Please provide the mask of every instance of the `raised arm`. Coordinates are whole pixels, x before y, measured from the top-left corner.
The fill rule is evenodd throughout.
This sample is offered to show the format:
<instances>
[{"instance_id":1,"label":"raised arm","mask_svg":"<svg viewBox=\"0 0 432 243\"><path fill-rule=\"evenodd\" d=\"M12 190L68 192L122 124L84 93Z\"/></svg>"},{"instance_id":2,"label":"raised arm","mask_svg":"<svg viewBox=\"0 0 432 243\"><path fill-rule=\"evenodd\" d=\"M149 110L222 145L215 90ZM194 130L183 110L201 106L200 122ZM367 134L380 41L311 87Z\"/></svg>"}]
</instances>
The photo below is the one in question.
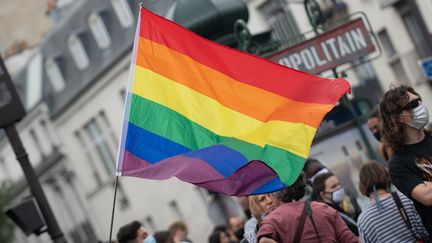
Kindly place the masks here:
<instances>
[{"instance_id":1,"label":"raised arm","mask_svg":"<svg viewBox=\"0 0 432 243\"><path fill-rule=\"evenodd\" d=\"M411 193L411 197L426 206L432 206L432 182L424 182L415 186Z\"/></svg>"}]
</instances>

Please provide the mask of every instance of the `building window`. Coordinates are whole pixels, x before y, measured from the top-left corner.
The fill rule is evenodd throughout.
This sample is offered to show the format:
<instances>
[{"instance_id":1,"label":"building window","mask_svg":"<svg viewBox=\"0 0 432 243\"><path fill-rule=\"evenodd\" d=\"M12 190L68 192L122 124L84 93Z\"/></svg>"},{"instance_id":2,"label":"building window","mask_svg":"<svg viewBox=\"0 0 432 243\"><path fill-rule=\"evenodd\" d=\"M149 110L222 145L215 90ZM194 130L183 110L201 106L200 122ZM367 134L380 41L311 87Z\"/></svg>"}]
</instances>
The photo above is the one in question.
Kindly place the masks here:
<instances>
[{"instance_id":1,"label":"building window","mask_svg":"<svg viewBox=\"0 0 432 243\"><path fill-rule=\"evenodd\" d=\"M83 148L83 151L87 159L92 171L92 175L96 182L97 186L102 186L103 182L100 174L98 169L96 167L95 161L92 156L91 152L87 146L88 143L82 135L80 131L77 131L75 134L76 137L79 142Z\"/></svg>"},{"instance_id":2,"label":"building window","mask_svg":"<svg viewBox=\"0 0 432 243\"><path fill-rule=\"evenodd\" d=\"M34 122L33 127L29 131L30 136L34 143L35 143L36 147L43 157L48 158L55 152L55 150L53 142L49 136L44 126L42 126L41 120L38 121Z\"/></svg>"},{"instance_id":3,"label":"building window","mask_svg":"<svg viewBox=\"0 0 432 243\"><path fill-rule=\"evenodd\" d=\"M128 197L127 197L125 192L122 186L120 184L118 187L118 191L119 195L118 200L120 204L120 208L123 210L129 208L130 204Z\"/></svg>"},{"instance_id":4,"label":"building window","mask_svg":"<svg viewBox=\"0 0 432 243\"><path fill-rule=\"evenodd\" d=\"M402 85L411 85L411 84L406 72L400 59L398 58L390 63L390 66L394 74L397 79L397 82Z\"/></svg>"},{"instance_id":5,"label":"building window","mask_svg":"<svg viewBox=\"0 0 432 243\"><path fill-rule=\"evenodd\" d=\"M184 216L179 207L176 201L172 200L169 204L169 206L171 210L176 217L182 221L186 221L185 220Z\"/></svg>"},{"instance_id":6,"label":"building window","mask_svg":"<svg viewBox=\"0 0 432 243\"><path fill-rule=\"evenodd\" d=\"M98 164L102 164L105 170L109 175L113 175L115 171L115 159L117 144L117 139L116 139L112 129L104 112L100 112L97 116L93 118L87 123L76 133L79 140L83 147L83 149L87 155L88 158ZM96 171L98 170L94 168Z\"/></svg>"},{"instance_id":7,"label":"building window","mask_svg":"<svg viewBox=\"0 0 432 243\"><path fill-rule=\"evenodd\" d=\"M75 63L78 68L78 69L82 70L86 69L89 65L90 63L88 55L81 39L78 35L74 34L73 34L69 36L67 40L68 48Z\"/></svg>"},{"instance_id":8,"label":"building window","mask_svg":"<svg viewBox=\"0 0 432 243\"><path fill-rule=\"evenodd\" d=\"M132 27L134 21L134 17L129 5L128 4L125 0L111 0L111 3L113 7L115 13L120 23L123 28L127 28Z\"/></svg>"},{"instance_id":9,"label":"building window","mask_svg":"<svg viewBox=\"0 0 432 243\"><path fill-rule=\"evenodd\" d=\"M41 119L40 122L40 126L41 126L43 130L47 132L47 135L52 144L54 150L57 150L60 145L60 142L58 138L56 132L55 134L54 128L50 122L44 119Z\"/></svg>"},{"instance_id":10,"label":"building window","mask_svg":"<svg viewBox=\"0 0 432 243\"><path fill-rule=\"evenodd\" d=\"M53 88L54 92L60 92L64 90L65 88L65 80L57 62L54 58L48 58L45 62L45 67L47 75Z\"/></svg>"},{"instance_id":11,"label":"building window","mask_svg":"<svg viewBox=\"0 0 432 243\"><path fill-rule=\"evenodd\" d=\"M199 196L204 204L205 205L207 205L210 200L210 195L206 189L199 187L195 187L196 192L200 195Z\"/></svg>"},{"instance_id":12,"label":"building window","mask_svg":"<svg viewBox=\"0 0 432 243\"><path fill-rule=\"evenodd\" d=\"M31 108L35 105L41 100L42 94L42 69L43 59L42 54L38 53L30 59L28 64L26 82L27 86L26 95L26 106L27 108Z\"/></svg>"},{"instance_id":13,"label":"building window","mask_svg":"<svg viewBox=\"0 0 432 243\"><path fill-rule=\"evenodd\" d=\"M378 35L380 40L382 44L384 51L385 52L387 57L390 58L394 57L397 53L392 41L391 40L386 30L383 30L378 33Z\"/></svg>"},{"instance_id":14,"label":"building window","mask_svg":"<svg viewBox=\"0 0 432 243\"><path fill-rule=\"evenodd\" d=\"M397 79L397 82L400 84L409 85L410 83L409 79L406 72L399 55L398 54L389 35L388 34L387 30L384 29L378 33L378 36L382 44L384 51L386 55L389 60L389 65L392 70L392 71Z\"/></svg>"},{"instance_id":15,"label":"building window","mask_svg":"<svg viewBox=\"0 0 432 243\"><path fill-rule=\"evenodd\" d=\"M36 148L41 155L42 156L46 158L47 154L43 152L41 141L37 135L36 136L35 130L31 129L30 129L29 133L31 138L32 139L34 144L35 144Z\"/></svg>"},{"instance_id":16,"label":"building window","mask_svg":"<svg viewBox=\"0 0 432 243\"><path fill-rule=\"evenodd\" d=\"M151 231L156 232L157 230L157 228L153 219L151 216L147 216L145 220L146 222L146 223L150 229Z\"/></svg>"},{"instance_id":17,"label":"building window","mask_svg":"<svg viewBox=\"0 0 432 243\"><path fill-rule=\"evenodd\" d=\"M110 46L111 42L111 39L103 19L99 13L92 13L89 18L88 21L89 26L94 38L95 38L97 44L100 49L104 49Z\"/></svg>"},{"instance_id":18,"label":"building window","mask_svg":"<svg viewBox=\"0 0 432 243\"><path fill-rule=\"evenodd\" d=\"M106 170L110 173L114 171L114 166L115 162L114 160L114 156L110 150L107 142L106 141L106 136L102 131L100 127L96 122L96 120L92 119L84 128L84 130L89 138L91 143L90 146L96 149L98 155L100 159L104 163Z\"/></svg>"},{"instance_id":19,"label":"building window","mask_svg":"<svg viewBox=\"0 0 432 243\"><path fill-rule=\"evenodd\" d=\"M294 38L298 37L300 33L298 27L289 7L286 0L271 0L264 3L259 9L263 14L269 24L272 28L272 35L276 40L285 41L293 40Z\"/></svg>"},{"instance_id":20,"label":"building window","mask_svg":"<svg viewBox=\"0 0 432 243\"><path fill-rule=\"evenodd\" d=\"M126 89L121 89L120 92L121 99L124 103L125 102L126 96Z\"/></svg>"},{"instance_id":21,"label":"building window","mask_svg":"<svg viewBox=\"0 0 432 243\"><path fill-rule=\"evenodd\" d=\"M375 80L376 78L375 69L374 71L373 65L369 62L366 62L356 65L355 70L362 84L365 85L372 80Z\"/></svg>"},{"instance_id":22,"label":"building window","mask_svg":"<svg viewBox=\"0 0 432 243\"><path fill-rule=\"evenodd\" d=\"M403 21L404 21L417 50L420 57L424 58L429 56L430 54L430 50L428 46L431 43L428 43L424 33L422 30L421 25L419 21L416 16L412 13L410 13L403 16Z\"/></svg>"}]
</instances>

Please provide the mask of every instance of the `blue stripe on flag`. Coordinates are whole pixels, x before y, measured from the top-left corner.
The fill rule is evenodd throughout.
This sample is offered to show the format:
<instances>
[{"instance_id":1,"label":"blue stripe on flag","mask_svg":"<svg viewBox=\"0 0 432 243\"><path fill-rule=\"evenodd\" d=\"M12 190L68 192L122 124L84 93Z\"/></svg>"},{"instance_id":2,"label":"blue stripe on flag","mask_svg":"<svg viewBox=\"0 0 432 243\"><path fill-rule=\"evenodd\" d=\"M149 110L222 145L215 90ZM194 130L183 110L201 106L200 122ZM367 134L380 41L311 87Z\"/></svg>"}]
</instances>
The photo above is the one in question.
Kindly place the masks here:
<instances>
[{"instance_id":1,"label":"blue stripe on flag","mask_svg":"<svg viewBox=\"0 0 432 243\"><path fill-rule=\"evenodd\" d=\"M187 157L201 159L209 164L222 175L226 177L231 175L238 169L248 163L247 158L237 151L222 145L215 145L197 150L193 151L184 146L139 127L129 122L128 133L126 139L126 150L135 156L150 163L156 163L161 160L181 154Z\"/></svg>"}]
</instances>

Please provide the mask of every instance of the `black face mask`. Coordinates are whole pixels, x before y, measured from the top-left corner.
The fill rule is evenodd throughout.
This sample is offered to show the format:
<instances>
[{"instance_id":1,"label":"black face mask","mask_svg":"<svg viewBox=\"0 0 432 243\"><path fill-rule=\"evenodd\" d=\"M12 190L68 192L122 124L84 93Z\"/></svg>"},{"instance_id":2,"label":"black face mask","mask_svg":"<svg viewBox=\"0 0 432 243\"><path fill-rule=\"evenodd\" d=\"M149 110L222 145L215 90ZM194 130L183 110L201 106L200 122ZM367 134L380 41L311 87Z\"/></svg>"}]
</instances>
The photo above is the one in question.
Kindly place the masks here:
<instances>
[{"instance_id":1,"label":"black face mask","mask_svg":"<svg viewBox=\"0 0 432 243\"><path fill-rule=\"evenodd\" d=\"M379 131L374 132L373 134L377 141L381 142L381 136Z\"/></svg>"}]
</instances>

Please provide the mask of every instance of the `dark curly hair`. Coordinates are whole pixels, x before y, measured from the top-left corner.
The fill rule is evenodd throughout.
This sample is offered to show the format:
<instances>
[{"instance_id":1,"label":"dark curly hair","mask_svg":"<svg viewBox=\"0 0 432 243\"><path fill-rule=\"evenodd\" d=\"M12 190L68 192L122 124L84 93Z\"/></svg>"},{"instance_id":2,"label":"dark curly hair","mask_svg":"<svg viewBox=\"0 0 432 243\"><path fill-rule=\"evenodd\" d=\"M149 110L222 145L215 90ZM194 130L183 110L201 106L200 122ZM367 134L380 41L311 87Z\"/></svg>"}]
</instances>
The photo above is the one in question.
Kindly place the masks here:
<instances>
[{"instance_id":1,"label":"dark curly hair","mask_svg":"<svg viewBox=\"0 0 432 243\"><path fill-rule=\"evenodd\" d=\"M279 191L273 193L274 196L280 201L284 203L288 203L293 201L293 200L297 201L301 199L305 194L305 192L306 182L304 173L302 172L294 183L290 186L286 188Z\"/></svg>"},{"instance_id":2,"label":"dark curly hair","mask_svg":"<svg viewBox=\"0 0 432 243\"><path fill-rule=\"evenodd\" d=\"M129 243L133 241L137 238L137 233L140 228L141 228L142 224L139 222L135 220L130 223L125 225L120 228L117 234L117 239L119 243Z\"/></svg>"},{"instance_id":3,"label":"dark curly hair","mask_svg":"<svg viewBox=\"0 0 432 243\"><path fill-rule=\"evenodd\" d=\"M399 116L402 111L403 107L409 102L409 97L407 92L409 92L420 97L418 93L411 87L403 85L402 86L394 87L387 91L381 99L379 105L380 114L381 118L381 135L385 142L387 144L395 151L402 149L404 144L403 127L399 120Z\"/></svg>"}]
</instances>

